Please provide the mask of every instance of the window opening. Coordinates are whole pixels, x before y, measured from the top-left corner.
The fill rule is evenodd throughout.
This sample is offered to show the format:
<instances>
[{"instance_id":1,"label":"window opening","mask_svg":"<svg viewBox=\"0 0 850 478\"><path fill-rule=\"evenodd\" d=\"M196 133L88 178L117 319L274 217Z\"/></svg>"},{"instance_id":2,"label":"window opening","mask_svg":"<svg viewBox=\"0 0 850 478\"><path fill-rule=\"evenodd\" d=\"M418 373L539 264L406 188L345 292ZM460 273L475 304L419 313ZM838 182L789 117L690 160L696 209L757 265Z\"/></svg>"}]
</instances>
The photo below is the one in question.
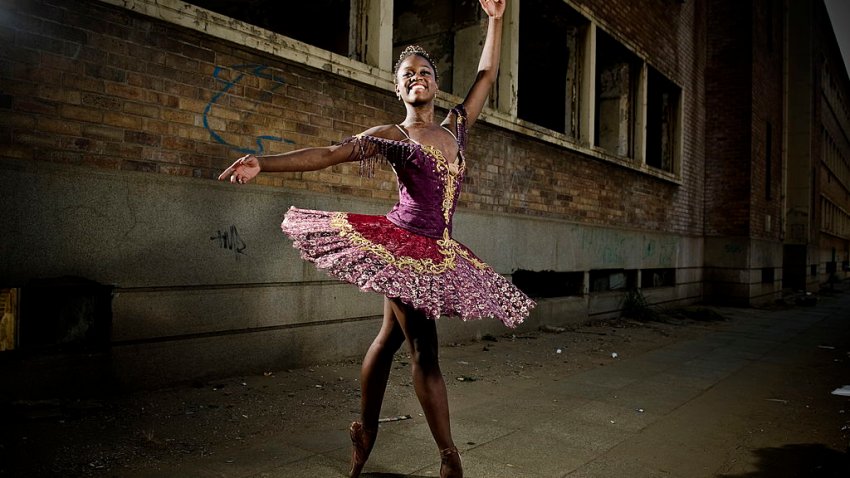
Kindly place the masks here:
<instances>
[{"instance_id":1,"label":"window opening","mask_svg":"<svg viewBox=\"0 0 850 478\"><path fill-rule=\"evenodd\" d=\"M84 279L72 277L33 281L22 288L20 296L19 348L28 350L57 349L77 351L87 351L103 349L109 346L112 318L112 287L103 285Z\"/></svg>"},{"instance_id":2,"label":"window opening","mask_svg":"<svg viewBox=\"0 0 850 478\"><path fill-rule=\"evenodd\" d=\"M646 289L646 288L667 287L674 286L676 285L675 276L675 269L669 268L662 269L646 269L641 271L641 288Z\"/></svg>"},{"instance_id":3,"label":"window opening","mask_svg":"<svg viewBox=\"0 0 850 478\"><path fill-rule=\"evenodd\" d=\"M634 157L634 133L636 109L636 93L642 64L638 58L601 29L597 29L596 112L595 144L612 154L624 157Z\"/></svg>"},{"instance_id":4,"label":"window opening","mask_svg":"<svg viewBox=\"0 0 850 478\"><path fill-rule=\"evenodd\" d=\"M765 4L766 11L765 12L765 29L767 52L772 53L774 49L774 25L773 2L768 0Z\"/></svg>"},{"instance_id":5,"label":"window opening","mask_svg":"<svg viewBox=\"0 0 850 478\"><path fill-rule=\"evenodd\" d=\"M582 296L584 276L583 272L530 271L521 269L514 272L512 276L512 281L516 286L530 297L537 298L546 298L572 296Z\"/></svg>"},{"instance_id":6,"label":"window opening","mask_svg":"<svg viewBox=\"0 0 850 478\"><path fill-rule=\"evenodd\" d=\"M591 270L589 274L590 276L590 292L595 292L614 291L632 289L636 287L637 270L610 269L608 270Z\"/></svg>"},{"instance_id":7,"label":"window opening","mask_svg":"<svg viewBox=\"0 0 850 478\"><path fill-rule=\"evenodd\" d=\"M772 126L770 122L766 122L765 143L765 200L772 200Z\"/></svg>"},{"instance_id":8,"label":"window opening","mask_svg":"<svg viewBox=\"0 0 850 478\"><path fill-rule=\"evenodd\" d=\"M761 283L773 283L775 280L775 269L771 267L766 267L761 269Z\"/></svg>"},{"instance_id":9,"label":"window opening","mask_svg":"<svg viewBox=\"0 0 850 478\"><path fill-rule=\"evenodd\" d=\"M678 149L679 123L680 88L673 83L650 66L648 72L647 99L647 128L646 165L669 172L673 172Z\"/></svg>"},{"instance_id":10,"label":"window opening","mask_svg":"<svg viewBox=\"0 0 850 478\"><path fill-rule=\"evenodd\" d=\"M307 2L282 2L274 0L247 0L236 2L228 0L184 0L191 4L286 36L310 45L348 57L353 56L355 49L350 32L352 9L352 3L358 0L311 0Z\"/></svg>"},{"instance_id":11,"label":"window opening","mask_svg":"<svg viewBox=\"0 0 850 478\"><path fill-rule=\"evenodd\" d=\"M577 140L580 133L581 76L586 34L589 26L589 21L563 2L555 2L543 0L523 0L519 25L519 70L517 104L519 118L567 135Z\"/></svg>"}]
</instances>

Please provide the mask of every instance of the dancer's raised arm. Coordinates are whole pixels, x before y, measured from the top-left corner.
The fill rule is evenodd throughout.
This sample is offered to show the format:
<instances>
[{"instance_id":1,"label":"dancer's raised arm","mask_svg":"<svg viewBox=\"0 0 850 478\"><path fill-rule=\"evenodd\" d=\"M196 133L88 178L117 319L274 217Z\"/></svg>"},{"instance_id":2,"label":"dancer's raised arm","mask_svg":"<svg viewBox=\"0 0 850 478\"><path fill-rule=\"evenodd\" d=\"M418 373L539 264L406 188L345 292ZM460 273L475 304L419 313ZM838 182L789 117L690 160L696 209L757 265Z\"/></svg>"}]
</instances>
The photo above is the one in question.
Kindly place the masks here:
<instances>
[{"instance_id":1,"label":"dancer's raised arm","mask_svg":"<svg viewBox=\"0 0 850 478\"><path fill-rule=\"evenodd\" d=\"M479 0L482 7L489 17L487 34L481 55L477 75L463 103L467 113L467 126L471 126L476 121L497 78L499 66L502 34L502 18L506 8L506 0Z\"/></svg>"}]
</instances>

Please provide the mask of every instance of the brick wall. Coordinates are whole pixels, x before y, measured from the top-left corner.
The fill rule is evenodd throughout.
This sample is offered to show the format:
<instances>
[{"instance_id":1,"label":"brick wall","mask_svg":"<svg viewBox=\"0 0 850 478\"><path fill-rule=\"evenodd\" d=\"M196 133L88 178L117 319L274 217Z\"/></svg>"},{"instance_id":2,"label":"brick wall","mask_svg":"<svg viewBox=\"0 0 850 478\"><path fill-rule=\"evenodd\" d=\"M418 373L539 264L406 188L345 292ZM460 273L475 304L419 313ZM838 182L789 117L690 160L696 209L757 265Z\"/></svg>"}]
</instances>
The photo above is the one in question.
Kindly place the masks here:
<instances>
[{"instance_id":1,"label":"brick wall","mask_svg":"<svg viewBox=\"0 0 850 478\"><path fill-rule=\"evenodd\" d=\"M373 125L400 121L403 113L392 93L360 84L194 32L90 0L20 1L6 2L10 11L0 27L0 73L2 81L0 156L100 168L188 176L203 181L213 179L221 169L245 152L275 153L308 146L327 145ZM479 123L472 137L469 173L461 206L477 210L535 215L594 224L698 234L702 227L702 162L704 143L700 130L703 120L700 48L704 32L699 20L703 7L701 2L675 3L665 7L621 1L595 6L591 13L616 28L619 37L638 47L652 64L683 88L685 120L682 185L673 184L518 134ZM395 198L395 181L390 170L382 169L374 179L359 179L356 165L344 164L325 171L262 176L258 183L292 189L388 200Z\"/></svg>"},{"instance_id":2,"label":"brick wall","mask_svg":"<svg viewBox=\"0 0 850 478\"><path fill-rule=\"evenodd\" d=\"M751 138L748 133L752 130L753 107L752 98L752 12L749 4L728 0L710 1L707 8L708 18L706 84L706 160L705 186L706 208L706 234L748 237L750 222L750 181L752 173L751 154Z\"/></svg>"},{"instance_id":3,"label":"brick wall","mask_svg":"<svg viewBox=\"0 0 850 478\"><path fill-rule=\"evenodd\" d=\"M6 46L0 55L6 111L4 126L7 140L0 151L5 156L36 160L68 162L85 166L212 178L243 151L276 152L303 146L325 145L362 129L368 121L388 121L390 99L386 93L354 88L336 77L278 61L226 43L94 2L57 1L49 3L18 1L9 22L2 26ZM298 175L264 178L260 182L326 192L339 190L369 197L371 187L360 186L349 192L342 178L357 168L347 164L330 172L310 174L305 182Z\"/></svg>"},{"instance_id":4,"label":"brick wall","mask_svg":"<svg viewBox=\"0 0 850 478\"><path fill-rule=\"evenodd\" d=\"M668 229L676 232L702 234L704 218L704 180L706 155L705 120L706 115L704 70L706 65L705 50L707 31L705 21L708 2L696 1L683 2L667 0L662 1L644 0L633 1L623 0L600 2L589 0L572 0L572 4L581 12L599 23L601 28L621 42L664 75L682 88L683 116L683 143L681 177L682 187L672 188L669 192L662 186L659 191L662 204L646 204L651 209L668 209L666 216L662 221ZM628 205L653 228L655 223L645 217L642 204L645 198L641 197L639 201ZM653 184L640 181L634 189L654 188Z\"/></svg>"}]
</instances>

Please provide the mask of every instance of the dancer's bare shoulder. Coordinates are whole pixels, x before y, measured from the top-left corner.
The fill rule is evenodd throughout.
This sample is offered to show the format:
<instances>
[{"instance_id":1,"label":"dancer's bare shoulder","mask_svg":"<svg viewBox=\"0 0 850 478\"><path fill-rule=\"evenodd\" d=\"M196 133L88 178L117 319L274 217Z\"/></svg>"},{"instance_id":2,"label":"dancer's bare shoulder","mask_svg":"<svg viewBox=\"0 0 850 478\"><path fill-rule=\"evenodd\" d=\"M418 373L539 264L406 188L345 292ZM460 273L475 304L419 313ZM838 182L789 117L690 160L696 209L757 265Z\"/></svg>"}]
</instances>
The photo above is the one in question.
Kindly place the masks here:
<instances>
[{"instance_id":1,"label":"dancer's bare shoulder","mask_svg":"<svg viewBox=\"0 0 850 478\"><path fill-rule=\"evenodd\" d=\"M400 130L398 126L394 124L387 124L373 127L366 130L362 134L379 138L399 141L405 139L404 133Z\"/></svg>"}]
</instances>

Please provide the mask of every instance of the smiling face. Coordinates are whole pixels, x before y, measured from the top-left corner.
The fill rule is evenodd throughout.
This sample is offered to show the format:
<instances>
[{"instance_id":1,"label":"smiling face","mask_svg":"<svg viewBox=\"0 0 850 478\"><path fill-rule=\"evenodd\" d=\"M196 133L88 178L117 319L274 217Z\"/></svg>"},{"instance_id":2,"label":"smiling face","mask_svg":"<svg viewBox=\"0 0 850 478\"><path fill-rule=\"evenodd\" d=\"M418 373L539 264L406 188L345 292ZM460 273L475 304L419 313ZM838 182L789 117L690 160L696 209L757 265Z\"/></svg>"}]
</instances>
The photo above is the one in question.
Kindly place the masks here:
<instances>
[{"instance_id":1,"label":"smiling face","mask_svg":"<svg viewBox=\"0 0 850 478\"><path fill-rule=\"evenodd\" d=\"M438 88L434 69L429 60L417 54L411 54L400 63L396 74L396 91L400 98L405 101L412 104L417 104L433 100Z\"/></svg>"}]
</instances>

